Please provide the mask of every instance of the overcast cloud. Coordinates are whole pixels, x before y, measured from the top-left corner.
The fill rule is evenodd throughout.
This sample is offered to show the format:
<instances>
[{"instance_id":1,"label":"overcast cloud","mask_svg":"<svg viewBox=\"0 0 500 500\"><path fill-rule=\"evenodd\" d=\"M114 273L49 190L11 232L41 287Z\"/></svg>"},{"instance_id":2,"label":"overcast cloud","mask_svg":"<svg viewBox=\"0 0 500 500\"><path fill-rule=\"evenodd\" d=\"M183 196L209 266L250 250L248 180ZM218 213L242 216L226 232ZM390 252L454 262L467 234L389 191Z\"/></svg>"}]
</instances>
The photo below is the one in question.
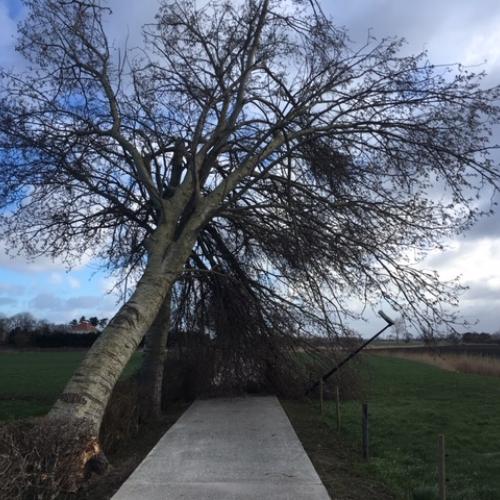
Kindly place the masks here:
<instances>
[{"instance_id":1,"label":"overcast cloud","mask_svg":"<svg viewBox=\"0 0 500 500\"><path fill-rule=\"evenodd\" d=\"M76 296L68 299L64 299L52 293L40 293L30 300L29 304L30 308L36 309L41 311L64 312L76 312L81 311L85 312L92 311L100 311L107 310L111 305L108 298L104 298L100 296Z\"/></svg>"},{"instance_id":2,"label":"overcast cloud","mask_svg":"<svg viewBox=\"0 0 500 500\"><path fill-rule=\"evenodd\" d=\"M408 40L403 52L412 53L427 50L431 61L436 64L460 62L473 67L477 71L486 70L488 74L485 84L500 84L500 2L496 0L423 0L412 2L404 0L325 0L321 3L325 11L332 15L338 24L346 26L352 40L362 44L369 32L378 38L389 36L400 36ZM17 257L10 259L0 247L0 312L11 313L23 308L32 307L32 312L59 321L80 309L84 314L100 308L109 316L116 306L110 297L102 298L102 283L113 285L99 274L94 275L85 267L86 261L70 274L65 273L65 263L40 258L31 263ZM497 331L500 327L496 312L500 304L500 267L497 262L500 251L500 216L496 214L482 220L467 234L449 242L447 251L429 256L424 263L426 268L436 268L445 279L461 275L463 282L470 287L462 299L461 310L468 320L479 319L478 330ZM152 21L158 5L157 0L111 0L110 4L115 14L108 24L109 33L119 47L127 40L130 48L141 44L139 25ZM13 37L20 10L17 0L0 0L0 65L20 65L19 59L13 51ZM488 206L490 193L486 193L481 205ZM372 325L359 327L366 332L373 330Z\"/></svg>"}]
</instances>

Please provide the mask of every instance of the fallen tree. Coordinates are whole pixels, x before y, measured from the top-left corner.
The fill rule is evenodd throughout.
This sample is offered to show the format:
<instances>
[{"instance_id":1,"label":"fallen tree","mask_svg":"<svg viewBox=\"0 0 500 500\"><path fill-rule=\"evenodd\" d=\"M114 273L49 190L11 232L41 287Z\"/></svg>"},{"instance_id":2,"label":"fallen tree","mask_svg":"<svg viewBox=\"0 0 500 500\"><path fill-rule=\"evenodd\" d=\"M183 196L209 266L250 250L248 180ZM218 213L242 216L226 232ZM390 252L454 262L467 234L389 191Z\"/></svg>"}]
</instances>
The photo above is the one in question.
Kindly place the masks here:
<instances>
[{"instance_id":1,"label":"fallen tree","mask_svg":"<svg viewBox=\"0 0 500 500\"><path fill-rule=\"evenodd\" d=\"M103 25L109 11L101 1L25 0L28 15L21 25L18 48L32 66L21 74L2 71L0 98L0 130L2 237L33 255L73 256L87 251L118 267L137 259L143 272L132 295L106 327L50 412L48 419L86 420L96 436L106 404L122 369L157 316L174 282L190 268L186 264L202 243L200 237L211 226L228 242L229 253L259 262L253 272L274 283L280 299L306 311L312 303L325 325L341 324L349 310L345 298L361 295L367 303L381 298L397 309L403 306L422 324L450 320L440 305L455 300L457 289L440 282L436 274L419 270L407 258L408 249L420 254L438 245L441 239L470 225L481 212L472 201L480 188L497 186L498 170L490 158L489 132L498 119L498 88L480 89L478 76L462 70L446 74L428 64L425 55L398 56L399 40L370 41L362 48L351 47L344 31L335 27L313 3L272 0L249 0L240 5L209 3L200 9L190 3L163 3L155 23L146 27L146 50L135 56L111 48ZM444 194L435 198L436 185Z\"/></svg>"}]
</instances>

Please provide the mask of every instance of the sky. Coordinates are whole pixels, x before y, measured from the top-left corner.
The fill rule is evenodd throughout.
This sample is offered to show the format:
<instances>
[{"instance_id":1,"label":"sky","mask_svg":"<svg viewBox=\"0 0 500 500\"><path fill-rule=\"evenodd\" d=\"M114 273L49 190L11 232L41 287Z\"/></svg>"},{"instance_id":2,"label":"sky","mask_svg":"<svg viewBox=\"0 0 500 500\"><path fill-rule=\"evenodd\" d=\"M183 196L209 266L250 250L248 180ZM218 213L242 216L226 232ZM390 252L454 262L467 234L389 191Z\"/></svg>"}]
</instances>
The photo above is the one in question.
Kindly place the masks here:
<instances>
[{"instance_id":1,"label":"sky","mask_svg":"<svg viewBox=\"0 0 500 500\"><path fill-rule=\"evenodd\" d=\"M500 2L496 0L362 0L321 0L323 10L333 16L334 22L347 28L351 39L356 42L364 41L368 33L378 38L389 36L402 36L408 41L403 52L414 53L427 50L431 61L436 64L461 63L489 73L485 85L500 84ZM0 245L0 313L10 315L22 311L29 311L36 317L59 323L84 315L88 316L111 317L118 307L117 295L108 294L112 281L95 264L84 258L69 271L63 263L45 258L30 262L12 252L13 256L7 256L4 247ZM500 212L482 220L466 234L446 243L445 252L434 253L425 260L425 267L435 269L446 279L461 275L463 285L470 287L461 299L460 310L464 318L471 322L478 321L474 329L480 331L495 332L500 330L500 318L497 311L500 307L500 266L497 261L500 254ZM120 44L128 37L130 47L140 43L140 26L152 20L158 5L158 0L110 0L114 18L109 25L109 34ZM0 0L0 66L15 67L23 63L13 49L17 21L22 18L23 10L19 0ZM356 326L364 334L377 327L369 316L370 322Z\"/></svg>"}]
</instances>

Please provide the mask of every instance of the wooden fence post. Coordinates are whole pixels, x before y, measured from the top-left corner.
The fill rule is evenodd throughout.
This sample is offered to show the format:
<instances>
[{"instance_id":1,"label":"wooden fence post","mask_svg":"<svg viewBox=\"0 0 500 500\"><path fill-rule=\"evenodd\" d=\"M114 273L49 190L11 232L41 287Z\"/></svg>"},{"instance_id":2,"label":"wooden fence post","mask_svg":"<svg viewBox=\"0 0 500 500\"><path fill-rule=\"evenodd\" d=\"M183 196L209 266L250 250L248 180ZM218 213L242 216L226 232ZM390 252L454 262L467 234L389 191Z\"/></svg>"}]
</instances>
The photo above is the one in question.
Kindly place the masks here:
<instances>
[{"instance_id":1,"label":"wooden fence post","mask_svg":"<svg viewBox=\"0 0 500 500\"><path fill-rule=\"evenodd\" d=\"M368 406L367 402L363 402L362 407L362 440L363 458L368 461L369 455L369 445L368 422Z\"/></svg>"},{"instance_id":2,"label":"wooden fence post","mask_svg":"<svg viewBox=\"0 0 500 500\"><path fill-rule=\"evenodd\" d=\"M446 457L445 438L444 434L438 434L438 480L439 500L446 500L447 495L446 488Z\"/></svg>"},{"instance_id":3,"label":"wooden fence post","mask_svg":"<svg viewBox=\"0 0 500 500\"><path fill-rule=\"evenodd\" d=\"M341 420L340 405L340 401L339 388L337 384L336 389L336 414L337 428L337 432L340 432L341 426Z\"/></svg>"}]
</instances>

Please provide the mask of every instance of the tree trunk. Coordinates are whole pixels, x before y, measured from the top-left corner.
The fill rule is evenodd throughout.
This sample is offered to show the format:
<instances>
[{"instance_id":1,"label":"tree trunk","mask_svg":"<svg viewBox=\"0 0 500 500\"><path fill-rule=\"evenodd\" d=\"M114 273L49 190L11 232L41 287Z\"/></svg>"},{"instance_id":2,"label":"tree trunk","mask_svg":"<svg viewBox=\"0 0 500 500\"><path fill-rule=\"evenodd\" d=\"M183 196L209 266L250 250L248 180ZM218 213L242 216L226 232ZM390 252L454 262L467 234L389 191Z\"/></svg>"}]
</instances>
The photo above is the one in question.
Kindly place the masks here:
<instances>
[{"instance_id":1,"label":"tree trunk","mask_svg":"<svg viewBox=\"0 0 500 500\"><path fill-rule=\"evenodd\" d=\"M125 366L155 319L172 285L182 270L191 252L199 231L207 216L205 207L201 206L174 240L176 217L158 227L146 243L148 251L148 259L144 273L138 283L134 294L120 309L91 348L47 416L47 420L55 425L62 421L72 423L75 428L86 426L88 435L88 446L81 451L81 470L103 472L107 466L107 460L100 446L98 436L105 410L114 387ZM68 438L61 435L63 448Z\"/></svg>"},{"instance_id":2,"label":"tree trunk","mask_svg":"<svg viewBox=\"0 0 500 500\"><path fill-rule=\"evenodd\" d=\"M157 316L146 335L143 356L143 360L139 377L139 411L140 417L143 422L153 422L161 417L162 395L162 389L164 374L164 367L166 359L168 334L170 329L171 293L169 290L159 311Z\"/></svg>"},{"instance_id":3,"label":"tree trunk","mask_svg":"<svg viewBox=\"0 0 500 500\"><path fill-rule=\"evenodd\" d=\"M149 256L145 271L138 283L134 294L120 309L91 348L47 416L48 419L85 419L87 425L91 427L97 436L108 401L115 384L127 363L156 317L170 288L181 271L191 251L197 236L196 230L186 230L177 241L173 242L168 227L160 227L151 238L149 244Z\"/></svg>"},{"instance_id":4,"label":"tree trunk","mask_svg":"<svg viewBox=\"0 0 500 500\"><path fill-rule=\"evenodd\" d=\"M108 400L115 384L127 363L137 347L148 328L153 322L171 284L165 276L156 274L153 270L146 270L130 300L123 306L112 320L101 336L94 344L66 386L63 393L59 398L49 413L48 418L84 419L91 425L97 436Z\"/></svg>"}]
</instances>

